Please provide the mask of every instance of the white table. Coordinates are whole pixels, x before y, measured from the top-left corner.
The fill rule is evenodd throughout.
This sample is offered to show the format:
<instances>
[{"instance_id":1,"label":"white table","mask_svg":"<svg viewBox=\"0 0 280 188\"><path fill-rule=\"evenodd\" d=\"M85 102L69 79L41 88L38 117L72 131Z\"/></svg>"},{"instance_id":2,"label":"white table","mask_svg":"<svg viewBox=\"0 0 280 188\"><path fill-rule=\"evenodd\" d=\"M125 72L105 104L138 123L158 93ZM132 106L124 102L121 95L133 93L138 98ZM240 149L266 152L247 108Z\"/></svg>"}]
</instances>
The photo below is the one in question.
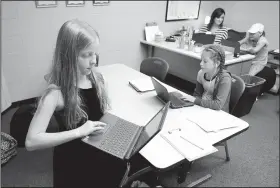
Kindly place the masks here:
<instances>
[{"instance_id":1,"label":"white table","mask_svg":"<svg viewBox=\"0 0 280 188\"><path fill-rule=\"evenodd\" d=\"M196 59L201 60L201 52L199 53L193 52L195 51L190 51L186 49L182 49L178 48L178 44L175 42L168 42L164 41L160 42L151 41L149 42L145 40L140 40L141 43L144 44L148 45L152 47L155 47L163 49L174 52L180 54L188 56ZM250 60L254 58L255 56L250 54L242 55L241 55L237 58L236 58L232 56L226 51L226 61L225 64L226 66ZM151 51L149 52L150 56L153 56L153 52ZM227 55L228 53L229 55L228 57ZM152 50L151 47L150 50Z\"/></svg>"},{"instance_id":2,"label":"white table","mask_svg":"<svg viewBox=\"0 0 280 188\"><path fill-rule=\"evenodd\" d=\"M201 53L197 53L186 49L182 49L178 48L178 44L175 42L165 42L167 41L157 42L153 41L149 42L145 40L140 40L140 44L141 43L148 46L148 56L153 58L154 54L155 48L166 50L173 53L182 55L188 58L182 63L183 62L179 62L172 56L170 59L167 55L163 58L169 63L170 67L169 73L170 73L179 77L185 80L195 83L196 79L197 72L199 71L200 67ZM228 70L232 73L238 75L240 75L247 71L248 72L249 70L247 64L243 67L243 64L253 59L255 56L250 54L242 55L241 55L237 58L233 57L233 54L226 51L226 59L225 64ZM249 64L250 66L250 61Z\"/></svg>"},{"instance_id":3,"label":"white table","mask_svg":"<svg viewBox=\"0 0 280 188\"><path fill-rule=\"evenodd\" d=\"M98 69L103 75L107 84L108 93L111 103L112 108L110 112L133 123L143 126L164 106L156 97L156 92L152 91L144 93L137 93L129 84L129 80L146 77L147 76L137 71L122 64L111 64L113 65L101 66ZM157 169L165 169L185 159L181 154L180 154L158 134L139 152L144 157ZM192 125L193 126L188 126L188 130L199 136L208 136L212 144L217 143L241 132L245 130L249 127L248 123L238 118L238 127L224 130L216 133L205 133L200 127ZM174 126L174 121L181 113L199 113L201 107L194 105L196 106L178 109L169 109L162 131L170 130ZM220 110L221 116L226 117L234 117L229 114ZM166 86L169 91L179 91L167 85ZM187 95L187 94L181 92L182 94Z\"/></svg>"}]
</instances>

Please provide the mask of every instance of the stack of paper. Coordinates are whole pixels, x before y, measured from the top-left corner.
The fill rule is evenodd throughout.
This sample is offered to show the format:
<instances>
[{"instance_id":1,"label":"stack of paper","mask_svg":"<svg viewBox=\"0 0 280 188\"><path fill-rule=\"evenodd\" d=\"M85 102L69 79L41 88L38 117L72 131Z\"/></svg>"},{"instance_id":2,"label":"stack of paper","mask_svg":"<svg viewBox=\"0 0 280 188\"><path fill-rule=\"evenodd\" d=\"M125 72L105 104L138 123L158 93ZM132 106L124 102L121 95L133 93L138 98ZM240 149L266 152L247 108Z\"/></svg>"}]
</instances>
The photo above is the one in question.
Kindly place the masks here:
<instances>
[{"instance_id":1,"label":"stack of paper","mask_svg":"<svg viewBox=\"0 0 280 188\"><path fill-rule=\"evenodd\" d=\"M200 108L199 113L187 113L185 114L187 119L192 122L196 124L204 130L204 131L209 132L216 132L220 130L237 127L239 123L239 119L231 115L230 115L223 111L218 111L206 108L202 108L201 106L201 110ZM211 120L213 121L208 121Z\"/></svg>"},{"instance_id":2,"label":"stack of paper","mask_svg":"<svg viewBox=\"0 0 280 188\"><path fill-rule=\"evenodd\" d=\"M155 89L154 88L152 81L150 77L145 77L147 78L141 78L129 81L129 83L136 91L141 92L151 91Z\"/></svg>"},{"instance_id":3,"label":"stack of paper","mask_svg":"<svg viewBox=\"0 0 280 188\"><path fill-rule=\"evenodd\" d=\"M183 156L189 161L193 161L199 158L206 156L215 152L218 151L217 149L207 142L207 138L206 140L196 136L196 135L192 134L183 128L179 128L181 129L176 129L161 133L161 137L163 138L175 149Z\"/></svg>"},{"instance_id":4,"label":"stack of paper","mask_svg":"<svg viewBox=\"0 0 280 188\"><path fill-rule=\"evenodd\" d=\"M145 29L146 41L150 42L155 40L155 35L159 30L159 29L158 25L153 25L155 26L146 26Z\"/></svg>"}]
</instances>

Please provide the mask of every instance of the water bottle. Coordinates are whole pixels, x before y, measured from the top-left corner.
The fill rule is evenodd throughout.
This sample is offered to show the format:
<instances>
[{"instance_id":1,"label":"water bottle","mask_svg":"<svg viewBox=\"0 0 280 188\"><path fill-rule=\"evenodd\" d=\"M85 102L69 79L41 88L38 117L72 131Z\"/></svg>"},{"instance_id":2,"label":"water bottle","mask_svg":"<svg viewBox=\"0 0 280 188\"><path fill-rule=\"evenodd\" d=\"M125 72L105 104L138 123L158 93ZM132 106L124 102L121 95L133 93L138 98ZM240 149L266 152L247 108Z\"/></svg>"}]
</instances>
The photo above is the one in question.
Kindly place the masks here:
<instances>
[{"instance_id":1,"label":"water bottle","mask_svg":"<svg viewBox=\"0 0 280 188\"><path fill-rule=\"evenodd\" d=\"M179 38L179 47L180 49L184 49L185 45L185 35L182 34Z\"/></svg>"}]
</instances>

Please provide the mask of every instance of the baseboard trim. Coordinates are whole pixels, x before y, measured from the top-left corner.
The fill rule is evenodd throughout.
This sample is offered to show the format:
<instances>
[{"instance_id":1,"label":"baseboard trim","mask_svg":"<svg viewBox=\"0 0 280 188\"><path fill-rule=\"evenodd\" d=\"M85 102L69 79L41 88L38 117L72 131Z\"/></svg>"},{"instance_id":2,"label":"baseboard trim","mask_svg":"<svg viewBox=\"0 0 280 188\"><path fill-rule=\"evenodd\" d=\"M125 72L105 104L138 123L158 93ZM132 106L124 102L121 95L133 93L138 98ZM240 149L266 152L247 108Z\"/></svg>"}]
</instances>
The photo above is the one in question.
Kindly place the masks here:
<instances>
[{"instance_id":1,"label":"baseboard trim","mask_svg":"<svg viewBox=\"0 0 280 188\"><path fill-rule=\"evenodd\" d=\"M35 97L36 98L32 98L19 101L13 102L10 107L9 107L5 110L2 112L1 111L1 115L3 115L8 111L13 108L19 107L23 105L34 104L36 102L37 98Z\"/></svg>"}]
</instances>

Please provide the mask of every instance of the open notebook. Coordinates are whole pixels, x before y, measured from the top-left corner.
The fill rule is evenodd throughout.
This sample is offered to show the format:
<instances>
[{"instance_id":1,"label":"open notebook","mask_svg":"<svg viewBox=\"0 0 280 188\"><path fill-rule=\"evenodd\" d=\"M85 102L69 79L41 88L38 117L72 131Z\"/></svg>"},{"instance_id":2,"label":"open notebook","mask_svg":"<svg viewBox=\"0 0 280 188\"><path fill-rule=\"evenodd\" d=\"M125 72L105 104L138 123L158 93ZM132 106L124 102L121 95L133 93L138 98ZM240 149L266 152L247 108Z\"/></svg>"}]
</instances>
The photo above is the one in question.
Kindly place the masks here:
<instances>
[{"instance_id":1,"label":"open notebook","mask_svg":"<svg viewBox=\"0 0 280 188\"><path fill-rule=\"evenodd\" d=\"M165 140L175 149L183 156L189 161L193 161L199 158L206 156L215 152L218 151L215 147L213 147L207 139L199 137L191 132L189 132L184 128L179 128L164 132L161 133L161 137Z\"/></svg>"},{"instance_id":2,"label":"open notebook","mask_svg":"<svg viewBox=\"0 0 280 188\"><path fill-rule=\"evenodd\" d=\"M153 85L152 81L150 77L143 77L145 78L141 78L129 81L129 84L138 92L142 92L151 91L155 89Z\"/></svg>"},{"instance_id":3,"label":"open notebook","mask_svg":"<svg viewBox=\"0 0 280 188\"><path fill-rule=\"evenodd\" d=\"M190 112L185 114L185 118L190 121L194 123L200 127L205 131L208 132L217 132L221 130L238 127L237 126L243 121L221 110L218 111L207 108L197 106ZM213 121L208 121L211 120Z\"/></svg>"}]
</instances>

